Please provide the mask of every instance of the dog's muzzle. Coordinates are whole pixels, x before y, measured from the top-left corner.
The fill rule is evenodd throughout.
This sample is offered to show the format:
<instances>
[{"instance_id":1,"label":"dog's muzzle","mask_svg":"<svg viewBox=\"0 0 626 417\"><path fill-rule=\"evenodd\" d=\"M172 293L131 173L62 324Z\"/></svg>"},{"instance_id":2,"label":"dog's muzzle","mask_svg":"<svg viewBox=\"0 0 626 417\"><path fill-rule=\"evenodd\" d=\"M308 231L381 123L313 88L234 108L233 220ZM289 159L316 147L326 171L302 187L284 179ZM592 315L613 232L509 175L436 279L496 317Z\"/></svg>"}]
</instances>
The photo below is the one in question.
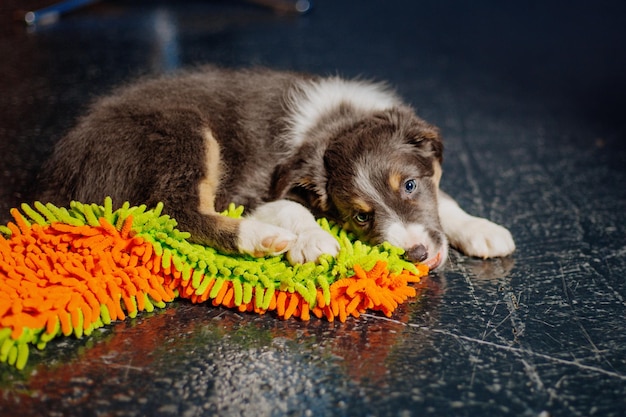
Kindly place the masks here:
<instances>
[{"instance_id":1,"label":"dog's muzzle","mask_svg":"<svg viewBox=\"0 0 626 417\"><path fill-rule=\"evenodd\" d=\"M433 270L440 266L442 263L444 256L442 252L437 253L433 256L429 258L429 254L427 248L422 244L417 244L405 251L405 258L409 261L413 263L423 263L428 266L430 270Z\"/></svg>"}]
</instances>

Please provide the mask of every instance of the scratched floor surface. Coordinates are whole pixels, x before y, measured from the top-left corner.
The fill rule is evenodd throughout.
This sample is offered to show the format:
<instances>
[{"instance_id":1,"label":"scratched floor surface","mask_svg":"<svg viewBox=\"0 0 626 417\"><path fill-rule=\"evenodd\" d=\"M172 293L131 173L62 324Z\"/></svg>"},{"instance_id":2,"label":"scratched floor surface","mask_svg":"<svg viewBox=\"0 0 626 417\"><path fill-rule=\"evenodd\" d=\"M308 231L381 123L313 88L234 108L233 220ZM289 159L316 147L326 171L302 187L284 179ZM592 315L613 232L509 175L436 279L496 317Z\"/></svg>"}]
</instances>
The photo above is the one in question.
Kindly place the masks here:
<instances>
[{"instance_id":1,"label":"scratched floor surface","mask_svg":"<svg viewBox=\"0 0 626 417\"><path fill-rule=\"evenodd\" d=\"M430 275L419 296L390 319L372 315L345 323L280 321L270 316L243 315L206 306L175 303L164 310L119 323L81 340L62 339L33 354L24 372L0 366L0 416L73 415L130 416L288 415L407 416L626 416L626 120L623 113L626 94L626 8L618 2L571 2L564 10L542 2L503 6L494 0L470 6L450 1L413 1L379 2L318 0L312 13L302 16L281 15L243 2L210 1L154 2L105 1L67 16L54 24L28 29L9 20L17 1L3 2L0 32L0 221L7 222L9 208L33 198L35 173L56 140L67 130L91 98L132 77L208 62L231 66L255 65L387 80L427 119L440 126L446 139L443 187L469 211L507 225L516 238L518 249L512 257L493 261L470 259L453 252L446 271Z\"/></svg>"}]
</instances>

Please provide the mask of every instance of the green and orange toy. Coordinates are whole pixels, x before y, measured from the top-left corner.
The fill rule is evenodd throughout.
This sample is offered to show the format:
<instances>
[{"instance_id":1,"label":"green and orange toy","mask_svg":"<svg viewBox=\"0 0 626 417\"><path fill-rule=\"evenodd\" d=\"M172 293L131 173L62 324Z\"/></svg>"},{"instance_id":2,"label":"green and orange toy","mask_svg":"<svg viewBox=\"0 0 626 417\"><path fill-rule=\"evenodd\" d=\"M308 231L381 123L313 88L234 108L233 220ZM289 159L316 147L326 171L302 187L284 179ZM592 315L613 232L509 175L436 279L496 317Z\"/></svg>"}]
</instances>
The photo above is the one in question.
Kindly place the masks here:
<instances>
[{"instance_id":1,"label":"green and orange toy","mask_svg":"<svg viewBox=\"0 0 626 417\"><path fill-rule=\"evenodd\" d=\"M320 225L338 239L341 249L337 257L322 256L318 262L292 266L282 257L258 258L222 254L215 249L188 242L189 234L178 230L176 221L163 213L160 205L153 209L126 204L114 211L111 199L106 198L103 205L72 203L68 209L40 203L11 210L15 221L0 227L0 360L21 369L27 362L31 344L42 350L49 341L59 336L87 336L96 328L141 312L164 307L176 298L188 299L193 303L210 302L214 305L260 314L271 312L283 320L295 317L308 321L312 315L332 321L336 319L342 321L370 310L390 316L399 304L417 294L412 284L428 273L427 267L410 263L402 259L403 250L387 244L372 246L360 242L350 233L324 219L319 220ZM224 215L237 217L242 216L243 208L231 205Z\"/></svg>"}]
</instances>

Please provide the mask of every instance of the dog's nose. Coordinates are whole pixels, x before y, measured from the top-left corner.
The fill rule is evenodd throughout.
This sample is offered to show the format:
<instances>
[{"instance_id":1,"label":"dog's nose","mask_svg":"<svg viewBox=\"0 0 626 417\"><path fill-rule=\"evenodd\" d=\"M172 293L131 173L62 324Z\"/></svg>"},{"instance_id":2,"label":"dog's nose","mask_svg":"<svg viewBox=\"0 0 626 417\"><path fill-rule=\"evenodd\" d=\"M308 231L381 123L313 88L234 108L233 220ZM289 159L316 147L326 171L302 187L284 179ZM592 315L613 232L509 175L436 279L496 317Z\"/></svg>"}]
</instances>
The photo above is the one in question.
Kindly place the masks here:
<instances>
[{"instance_id":1,"label":"dog's nose","mask_svg":"<svg viewBox=\"0 0 626 417\"><path fill-rule=\"evenodd\" d=\"M417 244L405 251L405 257L411 262L415 263L425 261L428 257L428 252L425 246L421 244Z\"/></svg>"}]
</instances>

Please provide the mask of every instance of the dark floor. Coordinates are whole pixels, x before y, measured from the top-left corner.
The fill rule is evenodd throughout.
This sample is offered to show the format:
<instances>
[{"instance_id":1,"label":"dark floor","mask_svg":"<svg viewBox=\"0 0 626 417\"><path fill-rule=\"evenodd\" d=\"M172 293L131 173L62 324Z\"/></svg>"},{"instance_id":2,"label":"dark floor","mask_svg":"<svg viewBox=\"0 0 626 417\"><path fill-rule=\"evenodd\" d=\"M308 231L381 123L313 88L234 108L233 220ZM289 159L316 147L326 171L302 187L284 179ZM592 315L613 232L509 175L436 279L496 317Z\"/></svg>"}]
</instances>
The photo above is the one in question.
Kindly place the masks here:
<instances>
[{"instance_id":1,"label":"dark floor","mask_svg":"<svg viewBox=\"0 0 626 417\"><path fill-rule=\"evenodd\" d=\"M424 295L388 320L373 315L341 324L287 321L183 303L108 328L84 340L60 339L41 353L34 352L25 371L0 366L0 416L62 415L145 416L273 415L472 416L625 416L626 412L626 108L626 8L621 1L569 2L562 9L551 2L474 2L398 0L394 1L318 0L312 13L302 17L278 15L260 7L233 1L106 1L67 16L54 25L28 28L10 21L11 11L3 11L0 32L0 221L7 222L9 207L32 199L35 173L55 142L94 96L139 74L169 71L184 66L210 62L229 66L256 65L388 80L429 120L440 126L447 141L443 187L473 213L486 216L511 228L519 248L512 258L490 261L469 259L454 253L446 271L432 275ZM40 3L4 0L0 8Z\"/></svg>"}]
</instances>

